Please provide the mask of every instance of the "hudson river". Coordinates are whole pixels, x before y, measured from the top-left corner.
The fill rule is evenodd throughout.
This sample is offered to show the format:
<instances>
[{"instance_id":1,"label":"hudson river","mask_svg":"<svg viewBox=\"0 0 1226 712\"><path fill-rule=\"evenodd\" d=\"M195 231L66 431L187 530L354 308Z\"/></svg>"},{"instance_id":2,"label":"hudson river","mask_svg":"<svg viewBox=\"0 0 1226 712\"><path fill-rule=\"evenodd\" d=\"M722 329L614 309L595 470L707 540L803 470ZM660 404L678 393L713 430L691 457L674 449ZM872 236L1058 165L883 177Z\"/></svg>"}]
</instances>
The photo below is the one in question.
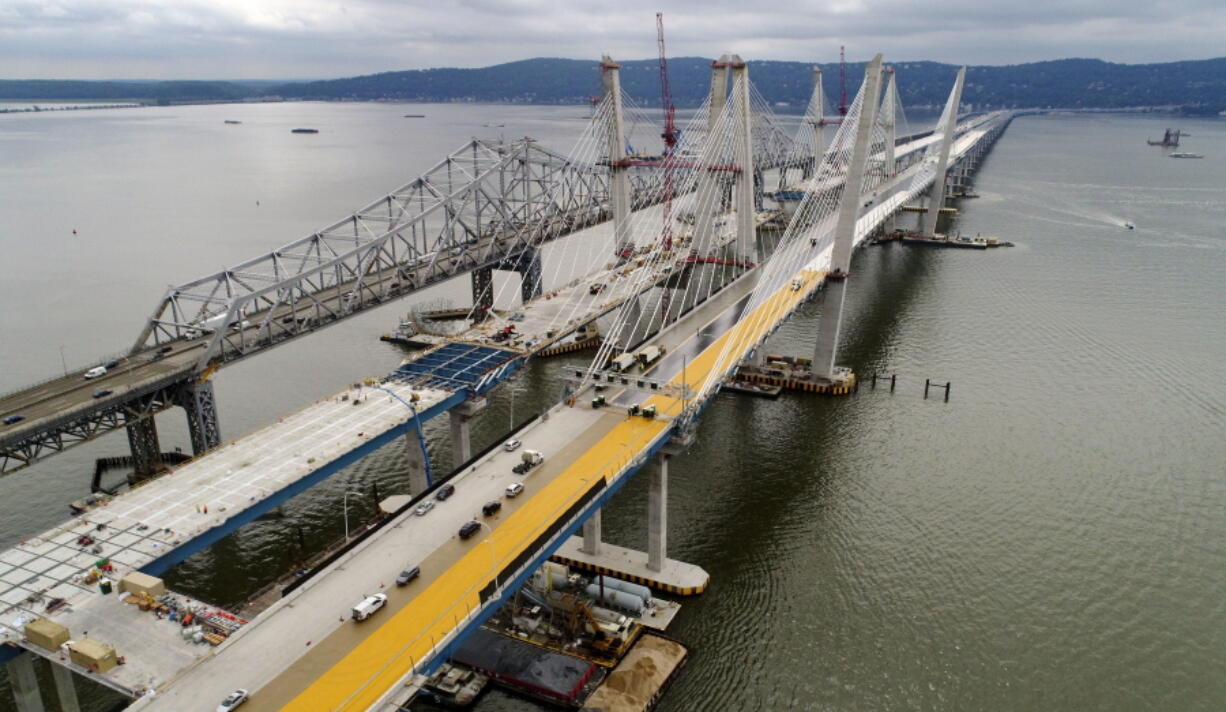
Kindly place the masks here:
<instances>
[{"instance_id":1,"label":"hudson river","mask_svg":"<svg viewBox=\"0 0 1226 712\"><path fill-rule=\"evenodd\" d=\"M861 375L897 374L899 385L835 400L789 393L774 402L723 394L703 417L697 445L671 463L669 555L707 568L713 579L707 594L689 601L670 633L690 647L693 658L657 708L663 712L722 710L1212 710L1226 695L1226 122L1144 116L1066 115L1015 119L974 177L979 199L961 201L955 229L1013 240L1017 247L984 252L884 246L862 250L853 265L841 358ZM584 126L581 107L289 103L0 115L0 390L6 391L131 346L167 285L200 277L315 231L412 179L472 136L531 136L564 154ZM233 438L362 377L390 372L403 352L378 340L411 305L401 301L224 371L215 379L224 437ZM256 522L172 572L173 587L231 606L285 571L295 557L298 527L315 548L341 535L343 491L393 493L405 487L401 449L391 447L289 503L283 519ZM112 435L0 480L0 544L8 545L65 519L68 502L87 493L95 457L126 453L126 438ZM584 361L582 355L536 362L513 383L515 421L559 398L563 365ZM645 546L645 478L615 498L604 520L608 541ZM804 356L812 350L820 299L781 328L767 351ZM476 423L474 448L496 441L512 416L505 389ZM1172 160L1144 142L1171 126L1190 132L1181 149L1204 154L1204 160ZM164 448L189 447L182 415L176 409L157 418ZM428 431L437 469L451 465L445 418ZM530 703L495 692L479 704L485 712L536 709ZM951 402L922 398L924 378L953 383ZM468 287L457 282L422 297L462 299ZM117 700L93 688L88 709L105 710ZM0 672L0 710L12 703ZM317 135L290 134L298 126L319 128Z\"/></svg>"}]
</instances>

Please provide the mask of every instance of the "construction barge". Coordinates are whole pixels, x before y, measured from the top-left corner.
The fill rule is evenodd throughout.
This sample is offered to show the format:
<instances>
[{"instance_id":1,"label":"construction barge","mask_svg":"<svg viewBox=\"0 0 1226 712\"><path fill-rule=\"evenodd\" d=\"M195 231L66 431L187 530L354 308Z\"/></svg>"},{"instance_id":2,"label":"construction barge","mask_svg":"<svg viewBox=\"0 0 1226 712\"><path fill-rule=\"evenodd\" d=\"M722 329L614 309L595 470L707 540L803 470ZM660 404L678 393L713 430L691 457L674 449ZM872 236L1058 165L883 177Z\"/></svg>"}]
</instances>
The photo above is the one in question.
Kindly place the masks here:
<instances>
[{"instance_id":1,"label":"construction barge","mask_svg":"<svg viewBox=\"0 0 1226 712\"><path fill-rule=\"evenodd\" d=\"M553 707L614 712L645 712L653 707L685 662L689 651L680 643L661 634L679 610L678 604L655 598L647 587L607 576L586 577L556 563L548 563L536 572L528 584L458 648L447 665L440 669L423 688L421 699L452 708L471 706L488 684Z\"/></svg>"}]
</instances>

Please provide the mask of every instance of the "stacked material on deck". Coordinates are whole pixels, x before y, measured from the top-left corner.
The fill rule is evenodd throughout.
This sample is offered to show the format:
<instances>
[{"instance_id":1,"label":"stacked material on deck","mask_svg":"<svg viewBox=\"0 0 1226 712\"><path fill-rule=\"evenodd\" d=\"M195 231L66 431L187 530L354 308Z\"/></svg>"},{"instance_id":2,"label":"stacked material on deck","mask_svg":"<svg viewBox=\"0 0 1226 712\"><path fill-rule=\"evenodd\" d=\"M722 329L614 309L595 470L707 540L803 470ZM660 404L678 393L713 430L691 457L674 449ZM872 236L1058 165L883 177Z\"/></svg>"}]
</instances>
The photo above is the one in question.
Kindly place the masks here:
<instances>
[{"instance_id":1,"label":"stacked material on deck","mask_svg":"<svg viewBox=\"0 0 1226 712\"><path fill-rule=\"evenodd\" d=\"M69 628L45 618L40 618L25 625L24 632L26 639L44 649L54 652L59 651L61 646L70 639Z\"/></svg>"},{"instance_id":2,"label":"stacked material on deck","mask_svg":"<svg viewBox=\"0 0 1226 712\"><path fill-rule=\"evenodd\" d=\"M652 708L676 672L683 664L688 652L681 644L659 635L645 634L603 683L584 703L584 709L594 712L644 712Z\"/></svg>"}]
</instances>

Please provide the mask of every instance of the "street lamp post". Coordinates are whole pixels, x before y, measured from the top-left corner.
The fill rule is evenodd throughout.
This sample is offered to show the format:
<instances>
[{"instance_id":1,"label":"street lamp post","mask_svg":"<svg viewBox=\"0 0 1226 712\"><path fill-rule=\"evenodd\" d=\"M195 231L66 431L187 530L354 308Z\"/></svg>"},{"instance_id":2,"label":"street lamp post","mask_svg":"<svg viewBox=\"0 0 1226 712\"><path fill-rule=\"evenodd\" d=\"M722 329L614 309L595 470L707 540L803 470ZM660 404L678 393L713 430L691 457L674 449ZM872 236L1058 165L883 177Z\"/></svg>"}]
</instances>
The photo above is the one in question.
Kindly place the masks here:
<instances>
[{"instance_id":1,"label":"street lamp post","mask_svg":"<svg viewBox=\"0 0 1226 712\"><path fill-rule=\"evenodd\" d=\"M348 496L352 494L356 496L360 496L360 493L345 491L343 498L344 523L345 529L345 540L349 541L349 529L348 506L347 499L348 501Z\"/></svg>"},{"instance_id":2,"label":"street lamp post","mask_svg":"<svg viewBox=\"0 0 1226 712\"><path fill-rule=\"evenodd\" d=\"M64 353L65 346L61 345L59 348L61 359L62 365L64 372L65 377L69 376L68 375L68 371L66 363L65 352Z\"/></svg>"}]
</instances>

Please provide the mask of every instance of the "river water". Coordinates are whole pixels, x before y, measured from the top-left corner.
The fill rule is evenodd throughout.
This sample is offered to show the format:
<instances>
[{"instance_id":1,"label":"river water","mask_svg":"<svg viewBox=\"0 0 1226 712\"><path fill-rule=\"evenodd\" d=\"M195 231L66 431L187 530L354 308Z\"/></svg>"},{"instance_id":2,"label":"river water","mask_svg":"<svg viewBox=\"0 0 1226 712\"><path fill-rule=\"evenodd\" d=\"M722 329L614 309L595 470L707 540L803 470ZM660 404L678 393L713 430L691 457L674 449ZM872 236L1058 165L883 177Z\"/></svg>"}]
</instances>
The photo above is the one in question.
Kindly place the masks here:
<instances>
[{"instance_id":1,"label":"river water","mask_svg":"<svg viewBox=\"0 0 1226 712\"><path fill-rule=\"evenodd\" d=\"M1185 150L1206 154L1204 160L1173 160L1143 142L1174 123L1163 116L1067 116L1018 118L1007 130L975 177L980 199L962 201L955 230L1002 236L1018 246L985 252L872 246L857 256L849 289L841 359L861 374L897 374L898 385L836 400L789 394L773 402L723 394L704 416L696 445L671 465L670 555L708 569L712 587L687 604L671 633L692 648L692 660L658 707L664 712L711 710L1187 710L1218 709L1226 697L1226 331L1226 123L1183 119ZM0 390L6 391L129 346L166 285L202 276L322 227L422 172L473 135L533 136L563 153L584 127L581 108L307 103L133 109L0 115ZM224 435L234 437L362 377L387 373L402 352L377 340L410 305L401 301L227 370L216 381ZM347 470L285 506L285 518L254 523L172 572L171 585L220 604L235 604L294 563L300 527L310 550L341 535L343 492L404 489L402 455L393 447ZM0 480L0 545L61 522L67 502L87 492L94 457L125 453L126 440L116 434ZM496 441L508 424L557 400L564 365L584 362L580 355L535 362L495 399L473 429L475 448ZM645 546L646 480L631 482L605 514L606 539L624 545ZM772 338L768 351L805 356L811 349L821 302L807 306ZM189 444L180 413L158 417L164 449ZM436 468L451 467L443 419L427 429ZM479 707L490 712L535 709L530 703L494 692ZM924 378L952 383L952 400L923 399ZM462 301L468 287L456 282L422 296ZM104 710L115 699L91 688L89 709ZM0 672L0 711L12 704ZM320 128L318 135L289 134L298 125ZM374 497L349 505L371 514Z\"/></svg>"}]
</instances>

